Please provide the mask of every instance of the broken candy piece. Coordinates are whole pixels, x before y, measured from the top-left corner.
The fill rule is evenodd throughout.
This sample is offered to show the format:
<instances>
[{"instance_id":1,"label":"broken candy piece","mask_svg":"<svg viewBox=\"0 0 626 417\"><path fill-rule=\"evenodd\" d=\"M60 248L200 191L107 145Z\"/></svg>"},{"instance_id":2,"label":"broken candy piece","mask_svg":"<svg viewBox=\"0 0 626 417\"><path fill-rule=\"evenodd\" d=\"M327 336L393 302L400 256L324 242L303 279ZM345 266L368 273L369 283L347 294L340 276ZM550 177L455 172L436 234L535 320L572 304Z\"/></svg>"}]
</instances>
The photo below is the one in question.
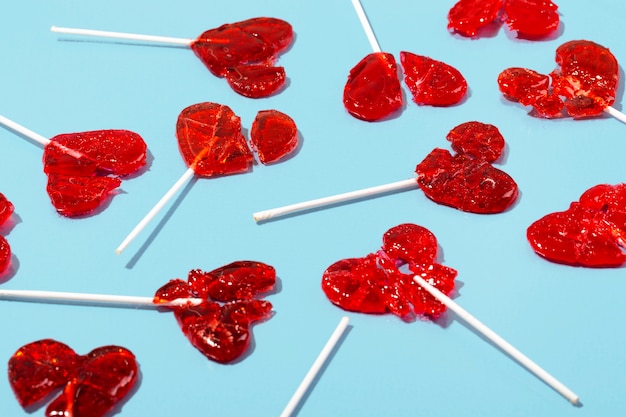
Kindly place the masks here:
<instances>
[{"instance_id":1,"label":"broken candy piece","mask_svg":"<svg viewBox=\"0 0 626 417\"><path fill-rule=\"evenodd\" d=\"M180 152L185 162L197 175L208 177L246 172L252 167L253 157L241 130L241 120L228 106L215 103L205 102L192 105L184 109L180 114L177 121L176 132Z\"/></svg>"},{"instance_id":2,"label":"broken candy piece","mask_svg":"<svg viewBox=\"0 0 626 417\"><path fill-rule=\"evenodd\" d=\"M437 243L435 236L425 228L412 224L402 224L388 230L384 235L382 248L375 253L371 253L361 258L350 258L341 260L328 267L324 272L322 278L322 289L332 303L346 310L374 314L391 313L404 318L412 314L434 319L440 316L447 308L412 280L414 275L418 274L444 293L449 294L453 290L456 271L436 263ZM411 273L401 273L400 268L406 264Z\"/></svg>"},{"instance_id":3,"label":"broken candy piece","mask_svg":"<svg viewBox=\"0 0 626 417\"><path fill-rule=\"evenodd\" d=\"M225 76L228 83L234 91L246 97L253 98L260 98L270 96L280 89L284 85L286 78L284 67L279 67L259 65L241 65L227 68Z\"/></svg>"},{"instance_id":4,"label":"broken candy piece","mask_svg":"<svg viewBox=\"0 0 626 417\"><path fill-rule=\"evenodd\" d=\"M285 114L276 110L264 110L258 112L252 125L250 132L251 142L251 148L257 152L260 161L264 164L268 164L276 162L284 158L295 150L298 144L298 134L297 127L292 118Z\"/></svg>"},{"instance_id":5,"label":"broken candy piece","mask_svg":"<svg viewBox=\"0 0 626 417\"><path fill-rule=\"evenodd\" d=\"M402 93L395 59L392 54L381 52L368 54L351 70L343 93L343 102L346 110L355 117L367 121L376 121L384 118L399 110L403 103L402 98Z\"/></svg>"},{"instance_id":6,"label":"broken candy piece","mask_svg":"<svg viewBox=\"0 0 626 417\"><path fill-rule=\"evenodd\" d=\"M418 55L408 52L402 51L400 54L400 59L404 74L404 80L412 94L414 102L420 105L443 106L450 106L458 103L465 96L467 89L467 82L460 72L455 68L443 62L427 57Z\"/></svg>"},{"instance_id":7,"label":"broken candy piece","mask_svg":"<svg viewBox=\"0 0 626 417\"><path fill-rule=\"evenodd\" d=\"M60 388L63 392L51 401L46 411L46 416L63 416L102 417L129 394L136 381L138 374L138 366L132 352L120 346L106 346L98 348L83 356L76 354L69 346L51 339L44 339L22 346L10 359L8 365L9 382L20 405L25 408L37 405Z\"/></svg>"},{"instance_id":8,"label":"broken candy piece","mask_svg":"<svg viewBox=\"0 0 626 417\"><path fill-rule=\"evenodd\" d=\"M185 305L171 308L184 334L192 344L209 359L222 363L232 362L244 354L250 344L251 334L251 325L255 322L271 317L272 306L270 302L254 298L259 294L271 290L276 283L276 273L273 267L260 262L250 261L237 261L206 273L197 269L189 272L187 281L176 279L169 281L155 292L154 302L158 304L181 298L201 298L207 300L197 305Z\"/></svg>"},{"instance_id":9,"label":"broken candy piece","mask_svg":"<svg viewBox=\"0 0 626 417\"><path fill-rule=\"evenodd\" d=\"M550 261L574 266L597 267L618 267L626 263L626 184L609 185L603 184L592 187L582 194L578 202L572 202L567 210L548 214L530 225L527 230L527 238L531 246L536 253Z\"/></svg>"},{"instance_id":10,"label":"broken candy piece","mask_svg":"<svg viewBox=\"0 0 626 417\"><path fill-rule=\"evenodd\" d=\"M505 12L503 17L510 29L518 32L518 36L531 39L544 37L555 31L558 27L560 21L558 11L557 13L558 6L554 3L548 0L504 0L503 11Z\"/></svg>"},{"instance_id":11,"label":"broken candy piece","mask_svg":"<svg viewBox=\"0 0 626 417\"><path fill-rule=\"evenodd\" d=\"M502 0L460 0L449 10L448 17L448 28L457 33L463 36L470 37L476 36L478 30L488 25L496 19L502 6Z\"/></svg>"}]
</instances>

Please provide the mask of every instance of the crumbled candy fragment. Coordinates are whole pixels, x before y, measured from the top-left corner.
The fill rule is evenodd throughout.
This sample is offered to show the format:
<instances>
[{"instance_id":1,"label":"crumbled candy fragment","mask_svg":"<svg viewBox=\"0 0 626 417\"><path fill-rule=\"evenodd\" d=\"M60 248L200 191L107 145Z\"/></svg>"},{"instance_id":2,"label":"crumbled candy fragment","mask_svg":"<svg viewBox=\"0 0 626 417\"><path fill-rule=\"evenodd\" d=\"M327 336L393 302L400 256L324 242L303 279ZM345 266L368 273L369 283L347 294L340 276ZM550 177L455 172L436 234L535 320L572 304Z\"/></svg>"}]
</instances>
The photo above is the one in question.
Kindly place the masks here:
<instances>
[{"instance_id":1,"label":"crumbled candy fragment","mask_svg":"<svg viewBox=\"0 0 626 417\"><path fill-rule=\"evenodd\" d=\"M346 310L374 314L381 314L390 312L404 319L412 314L436 320L445 310L445 306L414 282L413 275L418 274L445 294L450 294L454 287L454 282L457 272L436 262L437 248L437 239L428 229L412 224L402 224L388 230L384 235L382 248L375 253L371 253L361 258L351 258L338 261L325 270L322 277L322 289L331 302ZM403 273L399 270L404 265L408 266L410 274Z\"/></svg>"},{"instance_id":2,"label":"crumbled candy fragment","mask_svg":"<svg viewBox=\"0 0 626 417\"><path fill-rule=\"evenodd\" d=\"M556 117L560 115L564 106L563 101L555 94L550 86L550 77L530 69L515 67L503 70L499 75L497 81L500 90L507 99L518 102L526 106L530 105L542 116L548 118Z\"/></svg>"},{"instance_id":3,"label":"crumbled candy fragment","mask_svg":"<svg viewBox=\"0 0 626 417\"><path fill-rule=\"evenodd\" d=\"M205 102L186 107L179 115L176 127L176 134L180 151L185 162L197 175L208 177L246 172L252 167L253 157L241 130L241 120L228 106L215 103Z\"/></svg>"},{"instance_id":4,"label":"crumbled candy fragment","mask_svg":"<svg viewBox=\"0 0 626 417\"><path fill-rule=\"evenodd\" d=\"M298 134L297 127L292 118L285 114L276 110L263 110L258 112L252 125L250 132L250 143L252 148L258 155L261 163L268 164L276 162L284 158L297 148L298 142Z\"/></svg>"},{"instance_id":5,"label":"crumbled candy fragment","mask_svg":"<svg viewBox=\"0 0 626 417\"><path fill-rule=\"evenodd\" d=\"M351 70L343 93L343 102L346 110L355 117L367 121L376 121L384 118L399 110L403 103L401 90L396 61L392 54L377 51L366 56Z\"/></svg>"},{"instance_id":6,"label":"crumbled candy fragment","mask_svg":"<svg viewBox=\"0 0 626 417\"><path fill-rule=\"evenodd\" d=\"M427 197L436 202L464 211L481 214L499 213L507 209L517 198L518 188L514 180L507 174L491 165L501 154L504 144L495 126L478 122L469 122L454 128L448 135L457 154L453 156L449 151L438 148L434 149L416 168L418 184Z\"/></svg>"},{"instance_id":7,"label":"crumbled candy fragment","mask_svg":"<svg viewBox=\"0 0 626 417\"><path fill-rule=\"evenodd\" d=\"M558 27L560 21L558 11L557 13L558 6L554 3L548 0L504 0L503 10L504 12L504 19L512 31L518 31L518 36L531 39L544 37L555 31Z\"/></svg>"},{"instance_id":8,"label":"crumbled candy fragment","mask_svg":"<svg viewBox=\"0 0 626 417\"><path fill-rule=\"evenodd\" d=\"M465 96L467 89L467 82L460 72L455 68L443 62L424 56L417 55L403 50L400 54L401 65L405 76L404 80L412 94L414 102L420 105L443 106L448 106L456 104Z\"/></svg>"},{"instance_id":9,"label":"crumbled candy fragment","mask_svg":"<svg viewBox=\"0 0 626 417\"><path fill-rule=\"evenodd\" d=\"M181 298L201 298L207 300L195 306L187 305L171 308L183 332L190 342L209 359L222 363L232 362L243 355L250 344L252 323L271 317L272 304L268 301L256 299L257 295L271 290L275 286L276 274L274 268L261 262L249 261L237 261L209 272L198 270L190 270L187 281L173 279L155 292L154 302L158 304Z\"/></svg>"},{"instance_id":10,"label":"crumbled candy fragment","mask_svg":"<svg viewBox=\"0 0 626 417\"><path fill-rule=\"evenodd\" d=\"M457 33L463 36L470 37L476 36L477 32L482 28L488 25L496 19L502 6L502 0L460 0L449 10L448 17L448 28Z\"/></svg>"},{"instance_id":11,"label":"crumbled candy fragment","mask_svg":"<svg viewBox=\"0 0 626 417\"><path fill-rule=\"evenodd\" d=\"M44 339L22 346L10 359L8 365L9 382L18 401L22 407L27 408L37 405L60 388L63 392L51 401L46 411L46 416L102 417L128 395L137 380L138 368L134 355L127 349L117 346L106 346L95 349L86 355L78 355L69 346L51 339Z\"/></svg>"},{"instance_id":12,"label":"crumbled candy fragment","mask_svg":"<svg viewBox=\"0 0 626 417\"><path fill-rule=\"evenodd\" d=\"M100 206L121 183L120 177L135 173L146 164L147 145L138 134L127 130L101 130L58 135L52 138L45 147L43 157L44 171L48 176L47 190L53 205L59 213L65 216L72 217L88 214Z\"/></svg>"},{"instance_id":13,"label":"crumbled candy fragment","mask_svg":"<svg viewBox=\"0 0 626 417\"><path fill-rule=\"evenodd\" d=\"M550 261L574 266L597 267L618 267L626 264L626 184L615 185L601 184L593 187L583 193L578 202L572 202L567 210L548 214L531 224L527 230L527 238L534 251L539 255Z\"/></svg>"}]
</instances>

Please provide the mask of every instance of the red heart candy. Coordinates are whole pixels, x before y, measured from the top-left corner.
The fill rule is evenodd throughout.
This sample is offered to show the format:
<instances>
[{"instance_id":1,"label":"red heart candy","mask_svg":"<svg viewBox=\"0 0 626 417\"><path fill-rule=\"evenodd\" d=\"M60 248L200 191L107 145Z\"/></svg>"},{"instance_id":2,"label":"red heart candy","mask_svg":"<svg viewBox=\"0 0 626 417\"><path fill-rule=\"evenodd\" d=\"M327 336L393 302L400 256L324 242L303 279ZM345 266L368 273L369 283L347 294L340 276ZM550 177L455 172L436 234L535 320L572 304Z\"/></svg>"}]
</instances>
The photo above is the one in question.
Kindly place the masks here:
<instances>
[{"instance_id":1,"label":"red heart candy","mask_svg":"<svg viewBox=\"0 0 626 417\"><path fill-rule=\"evenodd\" d=\"M222 77L226 75L228 68L254 64L270 65L275 59L277 54L281 52L289 46L293 39L293 31L291 25L285 21L276 18L260 17L221 26L217 28L206 31L197 38L191 45L192 50L214 75Z\"/></svg>"},{"instance_id":2,"label":"red heart candy","mask_svg":"<svg viewBox=\"0 0 626 417\"><path fill-rule=\"evenodd\" d=\"M557 10L559 6L548 0L505 0L503 7L504 15L503 17L510 29L518 32L518 36L531 39L543 37L553 32L558 28L560 20Z\"/></svg>"},{"instance_id":3,"label":"red heart candy","mask_svg":"<svg viewBox=\"0 0 626 417\"><path fill-rule=\"evenodd\" d=\"M270 317L272 306L268 301L254 299L258 294L272 289L275 285L276 275L274 268L263 263L251 261L237 261L209 272L194 270L190 271L187 281L176 279L172 280L157 290L154 299L157 304L181 298L201 298L207 300L196 306L186 305L172 308L183 332L192 344L208 358L221 363L228 363L240 357L248 348L251 337L251 323Z\"/></svg>"},{"instance_id":4,"label":"red heart candy","mask_svg":"<svg viewBox=\"0 0 626 417\"><path fill-rule=\"evenodd\" d=\"M401 88L395 59L392 54L381 52L368 54L351 70L343 94L343 103L348 112L355 117L367 121L375 121L386 117L397 111L403 104Z\"/></svg>"},{"instance_id":5,"label":"red heart candy","mask_svg":"<svg viewBox=\"0 0 626 417\"><path fill-rule=\"evenodd\" d=\"M44 171L48 176L47 190L53 205L60 214L70 217L83 215L91 212L104 202L111 192L121 184L120 176L126 176L136 172L146 164L147 145L138 134L125 130L101 130L58 135L52 138L45 147L43 157Z\"/></svg>"},{"instance_id":6,"label":"red heart candy","mask_svg":"<svg viewBox=\"0 0 626 417\"><path fill-rule=\"evenodd\" d=\"M558 47L556 53L556 62L560 67L551 72L552 83L550 87L548 76L529 69L519 68L507 68L498 75L499 89L507 98L533 107L539 115L549 118L561 116L564 107L567 114L575 118L597 116L614 103L619 79L619 64L609 49L588 40L577 40L567 42Z\"/></svg>"},{"instance_id":7,"label":"red heart candy","mask_svg":"<svg viewBox=\"0 0 626 417\"><path fill-rule=\"evenodd\" d=\"M492 23L497 17L502 5L502 0L460 0L448 11L448 28L463 36L471 37L476 36L478 30Z\"/></svg>"},{"instance_id":8,"label":"red heart candy","mask_svg":"<svg viewBox=\"0 0 626 417\"><path fill-rule=\"evenodd\" d=\"M246 172L252 168L253 157L241 130L241 120L228 106L215 103L206 102L192 105L184 109L178 117L176 128L176 134L180 151L185 162L198 175L208 177Z\"/></svg>"},{"instance_id":9,"label":"red heart candy","mask_svg":"<svg viewBox=\"0 0 626 417\"><path fill-rule=\"evenodd\" d=\"M454 289L454 280L457 274L455 270L436 263L437 243L435 236L425 228L412 224L402 224L388 230L384 235L382 248L378 252L369 254L365 257L344 259L333 264L324 271L322 278L322 289L332 303L348 311L376 314L390 312L400 317L406 317L413 314L435 319L445 311L446 307L413 281L413 275L418 274L447 295ZM408 265L411 274L402 273L399 268L404 265Z\"/></svg>"},{"instance_id":10,"label":"red heart candy","mask_svg":"<svg viewBox=\"0 0 626 417\"><path fill-rule=\"evenodd\" d=\"M62 393L49 404L46 411L46 416L66 416L97 417L103 416L128 395L137 380L138 368L134 355L127 349L117 346L107 346L98 348L83 356L77 355L68 345L49 339L45 339L22 346L11 358L8 365L9 381L19 403L25 408L37 406L55 392L62 388Z\"/></svg>"},{"instance_id":11,"label":"red heart candy","mask_svg":"<svg viewBox=\"0 0 626 417\"><path fill-rule=\"evenodd\" d=\"M281 112L274 110L264 110L258 112L252 125L250 132L250 145L257 153L262 164L268 164L276 162L284 158L297 148L298 142L298 134L297 127L292 118Z\"/></svg>"},{"instance_id":12,"label":"red heart candy","mask_svg":"<svg viewBox=\"0 0 626 417\"><path fill-rule=\"evenodd\" d=\"M504 146L504 140L495 126L477 122L467 122L454 128L448 135L457 154L453 156L447 150L436 148L416 167L417 181L426 196L438 203L450 206L463 211L481 214L500 213L509 207L517 198L518 188L514 180L507 174L491 165L500 155Z\"/></svg>"},{"instance_id":13,"label":"red heart candy","mask_svg":"<svg viewBox=\"0 0 626 417\"><path fill-rule=\"evenodd\" d=\"M460 72L455 68L443 62L427 57L418 55L408 52L402 51L400 54L400 59L404 74L404 80L412 94L414 102L420 105L443 106L449 106L458 103L465 96L467 89L467 82Z\"/></svg>"},{"instance_id":14,"label":"red heart candy","mask_svg":"<svg viewBox=\"0 0 626 417\"><path fill-rule=\"evenodd\" d=\"M575 266L596 267L617 267L626 263L626 184L609 185L603 184L592 187L583 193L578 202L572 202L566 211L551 213L534 222L527 228L527 238L534 251L541 256L551 261Z\"/></svg>"}]
</instances>

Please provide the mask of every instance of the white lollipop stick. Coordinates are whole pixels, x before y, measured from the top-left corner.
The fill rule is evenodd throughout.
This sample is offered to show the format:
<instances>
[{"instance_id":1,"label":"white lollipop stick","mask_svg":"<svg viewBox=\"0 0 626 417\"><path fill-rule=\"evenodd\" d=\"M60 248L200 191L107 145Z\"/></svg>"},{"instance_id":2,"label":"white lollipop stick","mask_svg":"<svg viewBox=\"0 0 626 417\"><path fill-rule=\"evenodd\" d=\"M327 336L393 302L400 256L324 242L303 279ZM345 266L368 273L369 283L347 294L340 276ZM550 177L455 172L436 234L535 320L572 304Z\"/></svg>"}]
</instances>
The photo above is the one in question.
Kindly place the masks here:
<instances>
[{"instance_id":1,"label":"white lollipop stick","mask_svg":"<svg viewBox=\"0 0 626 417\"><path fill-rule=\"evenodd\" d=\"M15 122L5 117L0 115L0 124L1 124L22 135L27 137L32 140L39 143L45 147L50 141L50 140Z\"/></svg>"},{"instance_id":2,"label":"white lollipop stick","mask_svg":"<svg viewBox=\"0 0 626 417\"><path fill-rule=\"evenodd\" d=\"M321 207L363 198L370 197L391 192L412 189L419 187L415 179L407 179L396 182L368 188L331 196L271 209L254 213L253 217L256 222L261 222L269 219L286 215L297 212Z\"/></svg>"},{"instance_id":3,"label":"white lollipop stick","mask_svg":"<svg viewBox=\"0 0 626 417\"><path fill-rule=\"evenodd\" d=\"M497 334L473 316L450 298L431 285L421 277L416 275L413 280L420 285L438 300L476 330L482 335L496 345L529 371L555 390L574 405L580 405L579 396L572 391L559 381Z\"/></svg>"},{"instance_id":4,"label":"white lollipop stick","mask_svg":"<svg viewBox=\"0 0 626 417\"><path fill-rule=\"evenodd\" d=\"M281 417L290 417L316 376L319 372L337 343L345 331L349 323L349 318L345 316L342 318L324 347L298 387L280 416Z\"/></svg>"},{"instance_id":5,"label":"white lollipop stick","mask_svg":"<svg viewBox=\"0 0 626 417\"><path fill-rule=\"evenodd\" d=\"M359 0L352 0L352 4L355 10L372 48L374 52L381 52L381 49L366 14Z\"/></svg>"},{"instance_id":6,"label":"white lollipop stick","mask_svg":"<svg viewBox=\"0 0 626 417\"><path fill-rule=\"evenodd\" d=\"M118 255L136 238L147 225L169 201L193 176L195 172L192 168L188 168L185 172L179 179L166 193L134 228L118 247L115 251Z\"/></svg>"},{"instance_id":7,"label":"white lollipop stick","mask_svg":"<svg viewBox=\"0 0 626 417\"><path fill-rule=\"evenodd\" d=\"M179 306L188 304L197 305L203 301L202 299L194 298L177 299L172 301L157 304L153 302L153 297L148 297L98 294L63 292L32 290L0 290L0 299L5 300L60 303L81 304L113 305L131 307L147 307L154 308Z\"/></svg>"},{"instance_id":8,"label":"white lollipop stick","mask_svg":"<svg viewBox=\"0 0 626 417\"><path fill-rule=\"evenodd\" d=\"M610 106L609 106L604 109L605 112L623 123L626 123L626 114L625 114L614 108Z\"/></svg>"},{"instance_id":9,"label":"white lollipop stick","mask_svg":"<svg viewBox=\"0 0 626 417\"><path fill-rule=\"evenodd\" d=\"M159 36L137 34L86 29L72 28L52 26L51 29L52 32L68 34L98 37L132 40L142 41L185 46L189 47L194 40L194 39Z\"/></svg>"}]
</instances>

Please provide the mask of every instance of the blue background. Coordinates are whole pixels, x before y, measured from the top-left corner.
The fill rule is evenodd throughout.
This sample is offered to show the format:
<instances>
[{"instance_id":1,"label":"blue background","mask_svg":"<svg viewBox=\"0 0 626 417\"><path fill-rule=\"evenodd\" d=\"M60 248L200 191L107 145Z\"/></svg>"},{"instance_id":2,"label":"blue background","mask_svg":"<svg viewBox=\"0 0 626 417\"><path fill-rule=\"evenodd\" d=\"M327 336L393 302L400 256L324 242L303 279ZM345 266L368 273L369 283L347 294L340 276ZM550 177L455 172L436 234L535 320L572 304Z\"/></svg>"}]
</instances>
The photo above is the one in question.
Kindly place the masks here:
<instances>
[{"instance_id":1,"label":"blue background","mask_svg":"<svg viewBox=\"0 0 626 417\"><path fill-rule=\"evenodd\" d=\"M47 137L78 131L118 128L136 131L148 142L151 164L143 174L124 181L120 192L101 213L80 220L60 217L49 203L41 161L42 148L4 128L0 130L0 190L16 205L11 224L1 229L13 248L12 270L3 277L2 287L149 296L170 278L184 277L191 268L210 270L235 260L252 259L274 265L281 281L277 291L266 298L274 304L275 316L254 328L254 344L250 354L236 364L222 365L209 361L186 341L172 314L122 308L1 302L0 359L4 364L21 345L43 338L55 338L83 354L100 345L119 344L135 352L143 375L136 391L124 404L119 415L130 417L153 415L278 416L344 312L330 303L320 289L321 272L338 259L362 256L379 248L383 232L399 223L412 222L427 227L439 238L441 263L459 270L456 301L577 393L584 405L578 409L450 315L440 324L423 321L406 323L394 316L373 316L349 313L351 328L298 411L298 416L590 416L620 416L626 409L626 336L624 331L626 279L625 269L585 269L552 264L534 254L524 236L529 223L550 212L563 210L594 184L624 182L625 125L607 116L591 120L544 120L527 116L527 109L502 99L495 80L501 69L518 65L547 73L553 69L555 47L568 40L588 39L609 47L619 60L626 60L623 25L626 8L620 1L560 2L561 25L555 37L539 42L519 41L505 27L475 41L448 33L446 14L455 1L362 0L382 49L398 56L401 49L438 59L459 68L469 83L469 95L462 104L449 108L420 107L409 101L398 118L371 124L350 117L342 106L341 95L349 70L371 50L350 1L272 1L23 0L6 5L0 35L2 96L0 113ZM517 181L521 194L515 206L501 215L479 216L436 205L416 189L257 225L251 218L255 211L413 177L414 166L434 147L447 147L446 132L471 119L497 125L508 143L501 167ZM273 108L289 114L297 122L303 144L297 156L275 166L256 165L252 173L221 178L193 180L121 256L113 252L124 237L185 170L174 136L176 117L183 108L205 100L228 104L248 130L258 110ZM288 87L276 96L254 101L233 93L225 81L211 75L189 49L58 35L48 31L54 25L194 38L207 29L256 16L273 16L289 21L297 34L293 47L279 58L289 77ZM0 381L0 415L24 416L4 376ZM622 110L623 83L615 107Z\"/></svg>"}]
</instances>

